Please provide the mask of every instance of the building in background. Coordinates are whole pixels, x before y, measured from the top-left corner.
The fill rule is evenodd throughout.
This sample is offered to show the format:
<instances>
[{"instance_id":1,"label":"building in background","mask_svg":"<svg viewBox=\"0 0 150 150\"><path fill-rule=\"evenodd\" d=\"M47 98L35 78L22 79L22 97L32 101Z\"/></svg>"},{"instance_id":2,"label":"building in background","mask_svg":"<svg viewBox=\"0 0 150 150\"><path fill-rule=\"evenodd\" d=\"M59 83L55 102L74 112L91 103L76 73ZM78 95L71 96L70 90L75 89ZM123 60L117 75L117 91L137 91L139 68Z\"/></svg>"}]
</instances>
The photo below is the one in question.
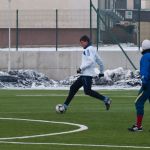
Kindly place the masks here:
<instances>
[{"instance_id":1,"label":"building in background","mask_svg":"<svg viewBox=\"0 0 150 150\"><path fill-rule=\"evenodd\" d=\"M102 22L98 23L97 15L93 9L91 13L92 17L90 17L90 0L83 0L79 1L75 0L11 0L9 4L9 0L0 0L0 48L8 47L9 42L8 29L11 28L11 47L21 47L38 47L45 46L43 47L72 46L79 46L79 38L84 34L90 35L90 26L92 26L92 38L94 45L98 39L97 37L99 26L101 31L99 35L101 41L97 42L112 43L112 39L108 36L108 32ZM99 12L102 16L108 26L110 31L122 42L132 42L137 43L138 35L138 23L140 20L141 40L145 38L150 38L150 8L149 6L150 0L141 0L141 6L142 10L139 14L139 5L136 0L92 0L95 7L100 9ZM78 56L81 52L42 52L9 52L11 60L9 58L8 51L3 51L1 54L1 63L0 70L7 70L9 61L12 69L34 69L46 74L49 78L56 79L64 79L65 77L75 73L76 68L79 64ZM116 66L112 62L112 57L120 59L115 64L123 66L128 69L128 65L126 58L120 58L122 52L120 52L114 57L114 52L109 52L103 53L106 58L106 62L110 61L109 65L105 64L108 69ZM133 54L132 58L135 63L138 59L135 54L129 52L130 57Z\"/></svg>"},{"instance_id":2,"label":"building in background","mask_svg":"<svg viewBox=\"0 0 150 150\"><path fill-rule=\"evenodd\" d=\"M90 4L90 0L80 0L79 2L75 0L11 0L11 8L14 10L18 9L21 10L40 10L57 9L89 9ZM7 10L8 8L8 0L0 0L0 10ZM97 0L92 0L93 4L97 7Z\"/></svg>"},{"instance_id":3,"label":"building in background","mask_svg":"<svg viewBox=\"0 0 150 150\"><path fill-rule=\"evenodd\" d=\"M90 0L82 0L78 2L75 0L10 0L11 14L11 20L9 20L9 10L8 12L9 4L9 0L1 0L0 9L1 13L0 14L0 47L8 47L8 28L11 23L11 45L15 47L50 46L54 46L57 44L60 46L65 46L67 45L72 46L80 44L78 40L81 35L85 34L90 35ZM130 42L137 43L137 33L139 18L138 7L139 9L139 0L92 0L92 2L96 8L103 10L103 16L107 24L112 32L117 35L121 42ZM141 39L142 41L145 37L149 38L150 33L149 29L150 17L150 0L141 0L141 9L142 7L141 16ZM97 42L97 28L99 27L97 23L97 15L93 9L92 12L92 34L93 43ZM110 38L105 30L104 26L100 21L100 40L98 42L111 43ZM137 26L134 30L132 24L130 27L116 28L116 24L124 22L122 21L127 21Z\"/></svg>"},{"instance_id":4,"label":"building in background","mask_svg":"<svg viewBox=\"0 0 150 150\"><path fill-rule=\"evenodd\" d=\"M90 0L82 0L78 2L75 0L10 0L11 4L8 0L1 0L0 9L1 13L0 14L0 47L8 47L8 32L9 22L11 25L11 40L12 38L11 44L14 48L17 44L20 47L24 47L29 46L27 47L38 46L55 46L57 42L57 44L61 46L71 45L75 45L79 44L79 37L84 34L89 34L90 22ZM11 21L9 21L9 11L8 9L10 4L11 10ZM92 0L93 4L97 7L97 0ZM95 22L93 27L96 28Z\"/></svg>"},{"instance_id":5,"label":"building in background","mask_svg":"<svg viewBox=\"0 0 150 150\"><path fill-rule=\"evenodd\" d=\"M136 44L141 43L139 42L146 38L150 38L150 30L149 32L150 24L150 1L148 0L98 0L98 6L100 10L101 15L105 17L103 18L106 22L107 25L111 32L122 42L132 42ZM113 42L108 36L108 34L105 27L104 27L103 23L100 23L100 37L99 35L100 42L102 41L106 43L113 43Z\"/></svg>"}]
</instances>

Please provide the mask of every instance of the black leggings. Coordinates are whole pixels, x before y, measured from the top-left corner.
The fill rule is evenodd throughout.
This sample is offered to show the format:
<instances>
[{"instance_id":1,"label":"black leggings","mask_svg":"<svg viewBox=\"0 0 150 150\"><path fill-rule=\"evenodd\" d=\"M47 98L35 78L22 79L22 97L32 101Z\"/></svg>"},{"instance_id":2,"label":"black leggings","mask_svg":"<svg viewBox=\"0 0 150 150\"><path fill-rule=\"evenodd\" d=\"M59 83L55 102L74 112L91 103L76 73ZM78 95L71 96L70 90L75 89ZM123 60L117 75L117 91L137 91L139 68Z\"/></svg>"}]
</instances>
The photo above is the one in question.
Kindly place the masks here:
<instances>
[{"instance_id":1,"label":"black leggings","mask_svg":"<svg viewBox=\"0 0 150 150\"><path fill-rule=\"evenodd\" d=\"M71 85L70 90L68 96L66 99L66 102L65 100L64 104L69 105L74 96L81 87L83 86L84 90L84 92L85 94L98 99L103 101L105 100L105 96L102 95L95 91L91 89L92 83L92 77L88 76L81 76Z\"/></svg>"}]
</instances>

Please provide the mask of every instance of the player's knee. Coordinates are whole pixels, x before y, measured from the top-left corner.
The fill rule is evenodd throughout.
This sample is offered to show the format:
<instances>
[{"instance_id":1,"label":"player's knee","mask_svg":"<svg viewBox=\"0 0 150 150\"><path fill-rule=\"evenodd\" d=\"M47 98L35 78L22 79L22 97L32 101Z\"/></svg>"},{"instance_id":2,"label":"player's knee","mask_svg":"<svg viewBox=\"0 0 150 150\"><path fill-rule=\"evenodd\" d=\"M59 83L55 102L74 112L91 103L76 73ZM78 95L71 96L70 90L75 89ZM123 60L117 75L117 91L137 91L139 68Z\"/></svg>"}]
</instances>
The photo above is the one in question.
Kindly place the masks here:
<instances>
[{"instance_id":1,"label":"player's knee","mask_svg":"<svg viewBox=\"0 0 150 150\"><path fill-rule=\"evenodd\" d=\"M135 105L136 109L141 107L140 103L136 102Z\"/></svg>"},{"instance_id":2,"label":"player's knee","mask_svg":"<svg viewBox=\"0 0 150 150\"><path fill-rule=\"evenodd\" d=\"M85 89L84 91L85 95L91 95L91 90L89 89Z\"/></svg>"}]
</instances>

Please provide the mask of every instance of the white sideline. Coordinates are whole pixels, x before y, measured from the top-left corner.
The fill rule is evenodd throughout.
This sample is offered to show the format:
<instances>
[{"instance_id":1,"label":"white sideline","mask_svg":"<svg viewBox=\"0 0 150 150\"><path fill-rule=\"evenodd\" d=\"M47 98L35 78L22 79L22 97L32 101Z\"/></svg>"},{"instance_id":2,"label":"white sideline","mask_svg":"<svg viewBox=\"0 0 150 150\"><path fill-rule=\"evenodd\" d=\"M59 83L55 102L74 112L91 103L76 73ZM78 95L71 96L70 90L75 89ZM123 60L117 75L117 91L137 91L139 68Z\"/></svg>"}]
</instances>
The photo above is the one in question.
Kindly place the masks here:
<instances>
[{"instance_id":1,"label":"white sideline","mask_svg":"<svg viewBox=\"0 0 150 150\"><path fill-rule=\"evenodd\" d=\"M135 146L121 145L123 146L119 145L121 146L117 145L107 145L93 144L74 144L60 143L41 143L27 142L14 142L4 141L0 141L0 143L7 144L13 144L28 145L50 145L65 146L79 146L83 147L81 146L86 147L100 147L115 148L125 148L140 149L150 149L150 147L148 146Z\"/></svg>"},{"instance_id":2,"label":"white sideline","mask_svg":"<svg viewBox=\"0 0 150 150\"><path fill-rule=\"evenodd\" d=\"M66 134L70 133L79 132L85 130L89 129L88 128L88 127L84 125L71 123L67 122L58 122L54 121L40 120L27 119L15 118L0 118L0 120L9 120L22 121L35 122L46 123L63 124L77 126L79 127L79 129L68 131L56 133L52 133L37 135L26 136L14 137L0 138L0 143L3 144L11 144L28 145L50 145L67 146L75 146L92 147L100 147L117 148L124 148L141 149L150 149L150 147L148 146L136 146L120 145L112 145L90 144L77 144L61 143L44 143L38 142L40 143L30 142L18 142L8 141L6 140L23 139L39 137L43 137L55 135Z\"/></svg>"},{"instance_id":3,"label":"white sideline","mask_svg":"<svg viewBox=\"0 0 150 150\"><path fill-rule=\"evenodd\" d=\"M53 97L58 96L56 97L68 96L65 94L42 94L44 95L40 94L34 94L36 95L32 94L30 95L28 94L26 95L15 95L18 97ZM132 96L126 95L128 96L125 95L123 96L110 96L113 97L117 97L121 98L126 97L136 97L138 96L134 96L130 95ZM81 97L87 97L87 95L83 94L78 94L74 96Z\"/></svg>"}]
</instances>

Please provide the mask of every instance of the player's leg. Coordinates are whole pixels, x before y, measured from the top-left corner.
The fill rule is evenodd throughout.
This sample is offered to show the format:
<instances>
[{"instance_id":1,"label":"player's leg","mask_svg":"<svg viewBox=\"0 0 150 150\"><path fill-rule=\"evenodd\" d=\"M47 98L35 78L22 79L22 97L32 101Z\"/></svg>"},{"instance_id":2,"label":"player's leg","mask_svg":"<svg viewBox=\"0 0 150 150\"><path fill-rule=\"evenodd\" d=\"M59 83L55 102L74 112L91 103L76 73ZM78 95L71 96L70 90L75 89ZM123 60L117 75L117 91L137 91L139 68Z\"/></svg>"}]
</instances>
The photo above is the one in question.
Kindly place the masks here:
<instances>
[{"instance_id":1,"label":"player's leg","mask_svg":"<svg viewBox=\"0 0 150 150\"><path fill-rule=\"evenodd\" d=\"M127 129L130 131L134 131L132 132L137 131L141 131L143 130L142 126L142 122L144 114L144 105L146 101L149 97L150 93L149 95L150 89L144 90L140 89L139 95L138 96L135 102L135 106L137 114L136 117L136 121L135 125L134 125L130 128Z\"/></svg>"},{"instance_id":2,"label":"player's leg","mask_svg":"<svg viewBox=\"0 0 150 150\"><path fill-rule=\"evenodd\" d=\"M70 87L69 93L64 103L65 108L67 109L67 108L74 96L77 92L82 86L83 84L82 85L82 80L80 76Z\"/></svg>"},{"instance_id":3,"label":"player's leg","mask_svg":"<svg viewBox=\"0 0 150 150\"><path fill-rule=\"evenodd\" d=\"M139 96L143 91L143 87L141 87L138 93ZM150 95L148 99L149 101L150 104Z\"/></svg>"},{"instance_id":4,"label":"player's leg","mask_svg":"<svg viewBox=\"0 0 150 150\"><path fill-rule=\"evenodd\" d=\"M104 102L106 107L106 110L109 110L111 102L109 98L103 95L102 95L99 93L91 89L92 83L92 77L88 76L84 76L83 78L82 76L82 80L85 94L100 100Z\"/></svg>"}]
</instances>

